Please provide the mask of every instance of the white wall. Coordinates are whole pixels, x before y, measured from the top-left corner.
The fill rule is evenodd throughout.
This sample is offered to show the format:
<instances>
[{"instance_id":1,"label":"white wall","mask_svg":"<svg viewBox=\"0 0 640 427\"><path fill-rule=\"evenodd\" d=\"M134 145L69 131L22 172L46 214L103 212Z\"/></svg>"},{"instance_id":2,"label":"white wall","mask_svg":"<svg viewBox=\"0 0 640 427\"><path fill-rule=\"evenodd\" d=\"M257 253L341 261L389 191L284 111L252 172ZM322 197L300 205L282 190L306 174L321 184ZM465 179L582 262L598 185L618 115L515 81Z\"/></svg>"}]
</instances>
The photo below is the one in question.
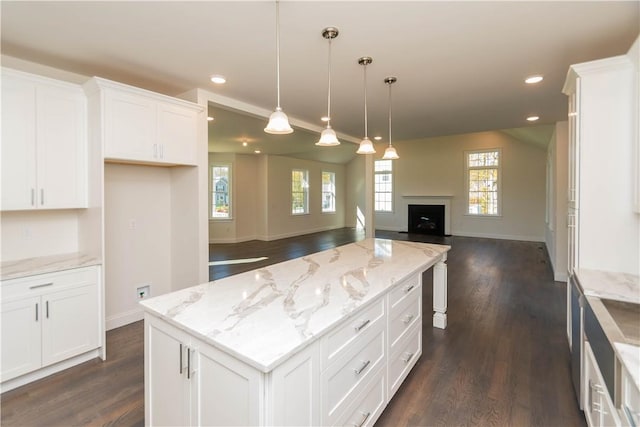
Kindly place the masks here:
<instances>
[{"instance_id":1,"label":"white wall","mask_svg":"<svg viewBox=\"0 0 640 427\"><path fill-rule=\"evenodd\" d=\"M401 159L394 161L394 213L376 213L376 229L406 231L409 199L405 199L401 195L453 195L451 203L451 232L455 235L537 241L544 241L545 211L545 173L546 153L545 148L517 140L499 131L484 132L393 143ZM493 218L465 215L466 209L464 151L487 148L502 148L502 216ZM383 150L379 148L375 158L381 158Z\"/></svg>"},{"instance_id":2,"label":"white wall","mask_svg":"<svg viewBox=\"0 0 640 427\"><path fill-rule=\"evenodd\" d=\"M141 318L142 314L136 295L136 288L143 284L151 284L151 296L168 293L171 289L171 168L116 164L105 164L105 270L106 322L107 330Z\"/></svg>"},{"instance_id":3,"label":"white wall","mask_svg":"<svg viewBox=\"0 0 640 427\"><path fill-rule=\"evenodd\" d=\"M567 281L567 248L568 244L567 221L568 205L567 200L568 178L568 123L564 121L556 124L547 152L547 166L548 170L547 179L547 211L545 229L545 241L554 273L554 280L559 281Z\"/></svg>"},{"instance_id":4,"label":"white wall","mask_svg":"<svg viewBox=\"0 0 640 427\"><path fill-rule=\"evenodd\" d=\"M338 228L345 227L346 174L344 165L339 165L280 156L209 153L210 163L228 163L232 165L233 176L232 189L232 220L210 220L209 239L211 243L237 242L257 239L266 241ZM291 173L292 169L304 169L309 171L309 205L310 213L305 215L291 215ZM334 172L336 180L336 213L321 213L321 171Z\"/></svg>"}]
</instances>

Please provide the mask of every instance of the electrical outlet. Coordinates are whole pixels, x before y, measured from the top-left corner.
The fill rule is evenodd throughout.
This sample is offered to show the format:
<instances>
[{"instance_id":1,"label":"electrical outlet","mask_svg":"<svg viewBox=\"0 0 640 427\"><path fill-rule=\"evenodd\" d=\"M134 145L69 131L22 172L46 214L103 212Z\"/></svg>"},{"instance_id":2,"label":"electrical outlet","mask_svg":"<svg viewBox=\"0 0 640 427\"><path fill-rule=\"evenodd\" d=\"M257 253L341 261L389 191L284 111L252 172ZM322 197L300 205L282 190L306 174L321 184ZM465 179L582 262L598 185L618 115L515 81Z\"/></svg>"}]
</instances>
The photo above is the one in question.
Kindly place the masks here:
<instances>
[{"instance_id":1,"label":"electrical outlet","mask_svg":"<svg viewBox=\"0 0 640 427\"><path fill-rule=\"evenodd\" d=\"M136 288L136 293L138 301L139 300L148 298L152 294L150 293L151 285L149 284L145 285L143 285Z\"/></svg>"}]
</instances>

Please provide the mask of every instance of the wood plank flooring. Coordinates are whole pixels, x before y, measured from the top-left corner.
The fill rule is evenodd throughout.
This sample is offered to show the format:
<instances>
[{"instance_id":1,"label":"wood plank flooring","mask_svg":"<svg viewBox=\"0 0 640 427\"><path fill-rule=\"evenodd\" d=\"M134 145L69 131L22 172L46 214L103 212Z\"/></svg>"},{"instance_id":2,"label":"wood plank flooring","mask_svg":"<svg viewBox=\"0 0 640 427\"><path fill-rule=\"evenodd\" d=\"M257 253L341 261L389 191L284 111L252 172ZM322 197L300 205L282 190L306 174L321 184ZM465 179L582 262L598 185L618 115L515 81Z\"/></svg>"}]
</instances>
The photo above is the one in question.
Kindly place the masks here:
<instances>
[{"instance_id":1,"label":"wood plank flooring","mask_svg":"<svg viewBox=\"0 0 640 427\"><path fill-rule=\"evenodd\" d=\"M571 383L564 317L565 301L564 284L554 282L543 244L538 243L455 237L437 238L379 231L377 237L445 243L452 246L448 261L449 296L448 327L444 332L431 326L432 286L430 270L424 276L423 354L412 372L377 422L376 426L530 426L585 426L584 415L578 410ZM39 381L0 395L2 426L65 426L86 425L141 426L144 422L143 337L142 321L107 332L108 361L94 360ZM350 228L271 242L251 242L229 245L211 245L211 260L268 257L264 264L252 263L211 267L212 277L218 278L358 240L364 237Z\"/></svg>"}]
</instances>

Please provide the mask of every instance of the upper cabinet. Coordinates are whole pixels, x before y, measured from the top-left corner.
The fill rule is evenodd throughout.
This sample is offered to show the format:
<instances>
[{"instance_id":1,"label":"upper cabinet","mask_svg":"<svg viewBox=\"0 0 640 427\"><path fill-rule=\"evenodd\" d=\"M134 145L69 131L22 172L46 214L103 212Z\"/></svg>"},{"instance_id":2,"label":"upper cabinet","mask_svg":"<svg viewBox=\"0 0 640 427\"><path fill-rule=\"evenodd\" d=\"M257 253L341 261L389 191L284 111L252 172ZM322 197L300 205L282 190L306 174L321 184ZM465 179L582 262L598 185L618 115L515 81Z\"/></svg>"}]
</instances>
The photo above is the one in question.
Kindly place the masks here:
<instances>
[{"instance_id":1,"label":"upper cabinet","mask_svg":"<svg viewBox=\"0 0 640 427\"><path fill-rule=\"evenodd\" d=\"M197 130L199 117L202 107L192 103L107 80L94 77L84 86L89 98L92 117L96 118L102 131L105 160L110 161L149 164L174 165L195 165L197 161Z\"/></svg>"},{"instance_id":2,"label":"upper cabinet","mask_svg":"<svg viewBox=\"0 0 640 427\"><path fill-rule=\"evenodd\" d=\"M80 86L7 69L2 69L2 139L1 143L2 185L1 210L15 210L84 208L87 204L87 144L86 99Z\"/></svg>"},{"instance_id":3,"label":"upper cabinet","mask_svg":"<svg viewBox=\"0 0 640 427\"><path fill-rule=\"evenodd\" d=\"M563 91L569 98L569 158L568 173L569 241L568 264L570 275L576 267L638 274L638 262L640 258L638 240L640 222L634 212L634 148L638 123L636 83L637 74L627 54L606 59L571 65Z\"/></svg>"}]
</instances>

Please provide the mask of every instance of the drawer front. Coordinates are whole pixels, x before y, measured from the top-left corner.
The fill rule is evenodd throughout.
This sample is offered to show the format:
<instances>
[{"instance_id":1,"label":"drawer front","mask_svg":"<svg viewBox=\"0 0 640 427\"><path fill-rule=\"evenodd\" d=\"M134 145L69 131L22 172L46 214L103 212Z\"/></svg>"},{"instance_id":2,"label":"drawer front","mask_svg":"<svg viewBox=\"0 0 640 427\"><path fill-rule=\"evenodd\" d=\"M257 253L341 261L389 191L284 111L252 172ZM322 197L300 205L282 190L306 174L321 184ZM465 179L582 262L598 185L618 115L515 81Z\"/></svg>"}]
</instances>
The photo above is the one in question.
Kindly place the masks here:
<instances>
[{"instance_id":1,"label":"drawer front","mask_svg":"<svg viewBox=\"0 0 640 427\"><path fill-rule=\"evenodd\" d=\"M622 405L623 411L628 420L630 425L640 426L640 392L636 386L630 375L624 367L622 370Z\"/></svg>"},{"instance_id":2,"label":"drawer front","mask_svg":"<svg viewBox=\"0 0 640 427\"><path fill-rule=\"evenodd\" d=\"M421 323L422 297L419 286L415 292L413 290L394 307L390 310L389 321L389 332L390 354L394 352L397 345L400 340L413 325Z\"/></svg>"},{"instance_id":3,"label":"drawer front","mask_svg":"<svg viewBox=\"0 0 640 427\"><path fill-rule=\"evenodd\" d=\"M3 281L0 290L3 303L4 302L19 298L41 295L73 287L81 286L98 283L98 266L92 266L75 269L72 269L58 272L36 275Z\"/></svg>"},{"instance_id":4,"label":"drawer front","mask_svg":"<svg viewBox=\"0 0 640 427\"><path fill-rule=\"evenodd\" d=\"M398 350L390 358L388 368L388 376L389 390L388 399L391 399L417 361L421 354L422 348L422 331L421 326L418 322L403 339L399 341Z\"/></svg>"},{"instance_id":5,"label":"drawer front","mask_svg":"<svg viewBox=\"0 0 640 427\"><path fill-rule=\"evenodd\" d=\"M340 418L336 424L342 426L354 426L361 427L372 426L382 412L385 406L385 394L386 382L385 369L383 368L373 375L372 377L364 387L362 393L354 399L354 402Z\"/></svg>"},{"instance_id":6,"label":"drawer front","mask_svg":"<svg viewBox=\"0 0 640 427\"><path fill-rule=\"evenodd\" d=\"M389 302L390 312L392 312L404 299L412 297L417 293L421 293L421 273L417 273L415 274L398 285L389 293Z\"/></svg>"},{"instance_id":7,"label":"drawer front","mask_svg":"<svg viewBox=\"0 0 640 427\"><path fill-rule=\"evenodd\" d=\"M359 395L364 385L374 372L385 364L385 351L384 328L378 330L372 329L362 337L362 348L358 351L345 354L343 358L338 360L323 372L321 380L322 394L322 412L323 424L333 425L337 421L337 417L344 412L355 396Z\"/></svg>"},{"instance_id":8,"label":"drawer front","mask_svg":"<svg viewBox=\"0 0 640 427\"><path fill-rule=\"evenodd\" d=\"M339 327L327 335L323 340L322 353L322 366L325 368L344 353L350 351L356 344L359 337L363 335L369 330L380 327L384 323L385 313L384 296L373 303L361 313L354 316L343 325Z\"/></svg>"}]
</instances>

